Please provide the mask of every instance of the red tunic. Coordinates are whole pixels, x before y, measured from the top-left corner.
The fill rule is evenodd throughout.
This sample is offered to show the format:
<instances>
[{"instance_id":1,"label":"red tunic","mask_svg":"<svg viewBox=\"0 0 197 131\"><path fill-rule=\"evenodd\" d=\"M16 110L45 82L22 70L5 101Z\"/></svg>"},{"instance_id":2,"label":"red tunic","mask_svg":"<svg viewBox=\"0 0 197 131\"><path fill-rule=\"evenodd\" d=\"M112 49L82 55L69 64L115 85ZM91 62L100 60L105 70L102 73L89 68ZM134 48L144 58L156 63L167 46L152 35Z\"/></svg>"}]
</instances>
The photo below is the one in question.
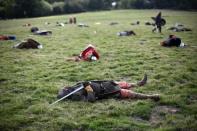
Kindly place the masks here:
<instances>
[{"instance_id":1,"label":"red tunic","mask_svg":"<svg viewBox=\"0 0 197 131\"><path fill-rule=\"evenodd\" d=\"M89 45L91 46L88 46L85 50L84 49L80 55L83 60L89 61L91 57L91 56L95 56L98 60L99 58L99 54L98 53L93 46Z\"/></svg>"}]
</instances>

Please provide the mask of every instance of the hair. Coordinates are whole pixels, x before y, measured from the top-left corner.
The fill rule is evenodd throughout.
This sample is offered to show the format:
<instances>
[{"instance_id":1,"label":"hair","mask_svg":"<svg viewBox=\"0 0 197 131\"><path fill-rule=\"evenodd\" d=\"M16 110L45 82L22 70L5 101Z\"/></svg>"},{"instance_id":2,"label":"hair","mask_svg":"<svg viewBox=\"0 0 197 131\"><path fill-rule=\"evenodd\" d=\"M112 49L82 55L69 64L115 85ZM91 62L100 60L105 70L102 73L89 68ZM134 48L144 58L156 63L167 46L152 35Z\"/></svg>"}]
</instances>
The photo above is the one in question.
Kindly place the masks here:
<instances>
[{"instance_id":1,"label":"hair","mask_svg":"<svg viewBox=\"0 0 197 131\"><path fill-rule=\"evenodd\" d=\"M161 47L162 46L165 46L166 42L165 44L165 41L164 41L160 42Z\"/></svg>"},{"instance_id":2,"label":"hair","mask_svg":"<svg viewBox=\"0 0 197 131\"><path fill-rule=\"evenodd\" d=\"M169 35L169 38L171 38L175 35Z\"/></svg>"}]
</instances>

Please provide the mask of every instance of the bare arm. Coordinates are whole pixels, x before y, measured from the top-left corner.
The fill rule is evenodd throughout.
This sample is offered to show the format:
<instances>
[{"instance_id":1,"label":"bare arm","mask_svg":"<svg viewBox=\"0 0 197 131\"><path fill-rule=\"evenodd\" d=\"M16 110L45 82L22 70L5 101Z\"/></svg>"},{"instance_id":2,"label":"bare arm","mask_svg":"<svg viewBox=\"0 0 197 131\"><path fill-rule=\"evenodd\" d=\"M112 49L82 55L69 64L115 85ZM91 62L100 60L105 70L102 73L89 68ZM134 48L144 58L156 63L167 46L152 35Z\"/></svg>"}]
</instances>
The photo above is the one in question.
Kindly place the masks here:
<instances>
[{"instance_id":1,"label":"bare arm","mask_svg":"<svg viewBox=\"0 0 197 131\"><path fill-rule=\"evenodd\" d=\"M89 85L88 84L85 88L85 89L87 93L87 99L89 102L93 102L96 101L95 93L94 92L91 86Z\"/></svg>"}]
</instances>

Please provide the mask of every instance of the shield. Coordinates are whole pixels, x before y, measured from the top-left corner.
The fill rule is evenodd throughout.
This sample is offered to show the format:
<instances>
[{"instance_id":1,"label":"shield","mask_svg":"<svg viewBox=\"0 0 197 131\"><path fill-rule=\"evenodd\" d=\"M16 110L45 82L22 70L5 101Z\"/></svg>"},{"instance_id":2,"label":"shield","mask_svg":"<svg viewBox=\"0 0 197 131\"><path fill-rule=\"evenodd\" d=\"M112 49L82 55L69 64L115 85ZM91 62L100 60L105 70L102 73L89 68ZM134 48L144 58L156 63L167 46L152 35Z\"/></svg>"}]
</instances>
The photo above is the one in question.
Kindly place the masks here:
<instances>
[{"instance_id":1,"label":"shield","mask_svg":"<svg viewBox=\"0 0 197 131\"><path fill-rule=\"evenodd\" d=\"M161 21L161 26L164 26L166 24L166 20L162 18Z\"/></svg>"}]
</instances>

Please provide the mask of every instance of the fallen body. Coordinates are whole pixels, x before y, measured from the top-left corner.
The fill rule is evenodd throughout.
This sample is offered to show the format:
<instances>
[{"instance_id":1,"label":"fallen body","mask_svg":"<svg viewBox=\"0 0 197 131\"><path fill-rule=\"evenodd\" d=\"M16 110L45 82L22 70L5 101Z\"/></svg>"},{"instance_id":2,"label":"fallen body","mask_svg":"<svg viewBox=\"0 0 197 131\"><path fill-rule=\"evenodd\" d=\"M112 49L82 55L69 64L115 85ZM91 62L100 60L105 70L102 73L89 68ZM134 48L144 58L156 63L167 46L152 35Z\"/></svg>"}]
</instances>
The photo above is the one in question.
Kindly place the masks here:
<instances>
[{"instance_id":1,"label":"fallen body","mask_svg":"<svg viewBox=\"0 0 197 131\"><path fill-rule=\"evenodd\" d=\"M140 21L135 21L137 22L132 22L131 25L139 25L140 23Z\"/></svg>"},{"instance_id":2,"label":"fallen body","mask_svg":"<svg viewBox=\"0 0 197 131\"><path fill-rule=\"evenodd\" d=\"M13 48L24 49L41 49L43 46L41 44L34 40L29 38L30 39L25 40L20 43L19 43L14 46L13 47Z\"/></svg>"},{"instance_id":3,"label":"fallen body","mask_svg":"<svg viewBox=\"0 0 197 131\"><path fill-rule=\"evenodd\" d=\"M98 60L100 56L99 55L95 48L95 47L90 44L82 51L81 52L79 55L74 55L74 57L72 57L66 58L66 61L73 61L77 62L82 61L89 61L89 62Z\"/></svg>"},{"instance_id":4,"label":"fallen body","mask_svg":"<svg viewBox=\"0 0 197 131\"><path fill-rule=\"evenodd\" d=\"M136 33L134 31L130 30L131 31L127 31L119 32L116 34L119 36L129 36L136 35Z\"/></svg>"},{"instance_id":5,"label":"fallen body","mask_svg":"<svg viewBox=\"0 0 197 131\"><path fill-rule=\"evenodd\" d=\"M89 25L82 23L80 23L79 22L78 27L89 27Z\"/></svg>"},{"instance_id":6,"label":"fallen body","mask_svg":"<svg viewBox=\"0 0 197 131\"><path fill-rule=\"evenodd\" d=\"M84 88L80 90L68 97L67 98L67 99L77 101L84 101L93 102L100 99L112 98L125 99L151 99L156 100L156 101L160 99L160 97L158 94L150 95L139 93L137 93L128 89L133 89L131 88L142 86L146 84L147 80L147 75L145 75L143 79L140 81L136 83L128 83L124 81L120 82L115 81L111 80L97 81L87 81L78 83L74 86L70 87L65 87L59 91L57 98L60 99L79 88L80 88L80 84L84 86Z\"/></svg>"},{"instance_id":7,"label":"fallen body","mask_svg":"<svg viewBox=\"0 0 197 131\"><path fill-rule=\"evenodd\" d=\"M181 38L178 37L174 35L169 35L168 39L161 42L160 43L161 46L168 47L176 46L177 47L182 47L186 46L183 42L182 44Z\"/></svg>"},{"instance_id":8,"label":"fallen body","mask_svg":"<svg viewBox=\"0 0 197 131\"><path fill-rule=\"evenodd\" d=\"M175 32L181 32L188 31L192 31L192 29L184 27L184 25L182 24L176 23L175 26L173 26L167 29L170 30L171 30Z\"/></svg>"},{"instance_id":9,"label":"fallen body","mask_svg":"<svg viewBox=\"0 0 197 131\"><path fill-rule=\"evenodd\" d=\"M120 23L117 22L112 22L108 25L116 25Z\"/></svg>"},{"instance_id":10,"label":"fallen body","mask_svg":"<svg viewBox=\"0 0 197 131\"><path fill-rule=\"evenodd\" d=\"M3 40L16 40L16 36L12 35L0 35L0 41Z\"/></svg>"},{"instance_id":11,"label":"fallen body","mask_svg":"<svg viewBox=\"0 0 197 131\"><path fill-rule=\"evenodd\" d=\"M52 34L52 31L44 30L39 30L39 28L37 27L33 27L32 26L31 31L34 35L48 35Z\"/></svg>"},{"instance_id":12,"label":"fallen body","mask_svg":"<svg viewBox=\"0 0 197 131\"><path fill-rule=\"evenodd\" d=\"M52 33L52 31L44 30L37 30L39 31L35 31L34 34L35 35L51 35Z\"/></svg>"}]
</instances>

